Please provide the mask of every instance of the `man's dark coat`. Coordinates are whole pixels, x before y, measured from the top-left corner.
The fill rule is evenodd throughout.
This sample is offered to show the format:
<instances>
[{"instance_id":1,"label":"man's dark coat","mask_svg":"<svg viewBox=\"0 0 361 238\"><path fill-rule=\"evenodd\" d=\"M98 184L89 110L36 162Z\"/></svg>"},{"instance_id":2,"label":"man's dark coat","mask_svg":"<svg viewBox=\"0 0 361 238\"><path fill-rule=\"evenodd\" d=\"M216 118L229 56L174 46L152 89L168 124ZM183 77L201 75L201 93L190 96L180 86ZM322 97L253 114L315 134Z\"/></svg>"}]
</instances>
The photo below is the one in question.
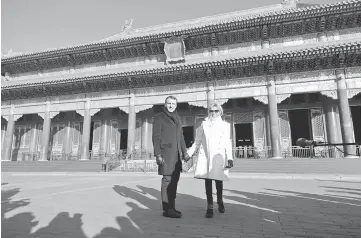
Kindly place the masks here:
<instances>
[{"instance_id":1,"label":"man's dark coat","mask_svg":"<svg viewBox=\"0 0 361 238\"><path fill-rule=\"evenodd\" d=\"M183 134L183 130L181 124L178 125L170 118L163 112L161 112L155 116L153 124L153 133L152 137L155 156L161 155L164 160L164 164L158 167L158 175L170 175L174 172L177 161L182 159L186 152L186 147ZM177 165L182 166L181 162ZM179 169L182 170L182 168Z\"/></svg>"}]
</instances>

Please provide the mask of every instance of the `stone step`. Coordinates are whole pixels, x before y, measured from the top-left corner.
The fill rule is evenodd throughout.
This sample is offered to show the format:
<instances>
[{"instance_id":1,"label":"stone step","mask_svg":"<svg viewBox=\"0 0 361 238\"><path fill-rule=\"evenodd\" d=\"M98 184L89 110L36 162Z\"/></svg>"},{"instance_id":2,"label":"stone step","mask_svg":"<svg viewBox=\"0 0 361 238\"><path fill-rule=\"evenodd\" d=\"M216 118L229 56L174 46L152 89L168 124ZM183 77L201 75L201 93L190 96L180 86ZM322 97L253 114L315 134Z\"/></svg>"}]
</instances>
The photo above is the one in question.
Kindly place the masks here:
<instances>
[{"instance_id":1,"label":"stone step","mask_svg":"<svg viewBox=\"0 0 361 238\"><path fill-rule=\"evenodd\" d=\"M96 172L101 170L101 161L13 161L6 162L2 161L1 164L1 171L4 172Z\"/></svg>"},{"instance_id":2,"label":"stone step","mask_svg":"<svg viewBox=\"0 0 361 238\"><path fill-rule=\"evenodd\" d=\"M234 162L234 166L230 172L253 173L285 173L289 174L293 173L300 174L340 174L361 175L361 158L355 159L334 159L327 158L323 159L282 159L278 160L266 159L236 159ZM95 160L91 161L11 161L1 162L1 171L4 172L97 172L101 170L101 161ZM144 165L140 162L140 166Z\"/></svg>"},{"instance_id":3,"label":"stone step","mask_svg":"<svg viewBox=\"0 0 361 238\"><path fill-rule=\"evenodd\" d=\"M347 159L325 158L323 159L287 159L275 160L267 159L269 160L261 159L263 160L249 159L236 159L234 162L234 167L230 170L234 172L255 173L291 173L312 174L316 173L341 174L352 174L361 175L361 158L353 159Z\"/></svg>"}]
</instances>

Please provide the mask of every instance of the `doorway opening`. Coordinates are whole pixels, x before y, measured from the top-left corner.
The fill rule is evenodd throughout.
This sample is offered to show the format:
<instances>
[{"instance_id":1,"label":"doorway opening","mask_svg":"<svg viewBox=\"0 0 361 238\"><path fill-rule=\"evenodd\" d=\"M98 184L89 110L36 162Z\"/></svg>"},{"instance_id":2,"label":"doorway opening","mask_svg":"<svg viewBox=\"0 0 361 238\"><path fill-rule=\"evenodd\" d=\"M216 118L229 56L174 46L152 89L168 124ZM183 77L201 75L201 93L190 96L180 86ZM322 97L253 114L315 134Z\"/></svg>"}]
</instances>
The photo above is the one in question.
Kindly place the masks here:
<instances>
[{"instance_id":1,"label":"doorway opening","mask_svg":"<svg viewBox=\"0 0 361 238\"><path fill-rule=\"evenodd\" d=\"M120 150L125 150L127 149L128 133L128 129L121 129L120 132Z\"/></svg>"},{"instance_id":2,"label":"doorway opening","mask_svg":"<svg viewBox=\"0 0 361 238\"><path fill-rule=\"evenodd\" d=\"M254 145L253 136L253 124L251 123L246 123L242 124L236 124L234 125L235 129L235 144L237 148L235 152L235 156L239 158L245 158L254 157L253 149Z\"/></svg>"},{"instance_id":3,"label":"doorway opening","mask_svg":"<svg viewBox=\"0 0 361 238\"><path fill-rule=\"evenodd\" d=\"M191 147L194 141L194 127L192 126L187 126L183 127L183 134L186 146L186 148L187 148Z\"/></svg>"},{"instance_id":4,"label":"doorway opening","mask_svg":"<svg viewBox=\"0 0 361 238\"><path fill-rule=\"evenodd\" d=\"M359 146L361 143L361 106L351 106L351 112L353 123L355 139L355 141ZM360 153L360 152L361 151L357 152Z\"/></svg>"},{"instance_id":5,"label":"doorway opening","mask_svg":"<svg viewBox=\"0 0 361 238\"><path fill-rule=\"evenodd\" d=\"M90 134L89 147L89 151L92 151L93 139L94 124L94 122L91 122Z\"/></svg>"},{"instance_id":6,"label":"doorway opening","mask_svg":"<svg viewBox=\"0 0 361 238\"><path fill-rule=\"evenodd\" d=\"M309 116L309 110L307 109L298 109L296 110L289 110L289 119L290 123L291 135L292 145L295 146L296 144L297 139L301 138L305 138L309 140L312 139L310 123Z\"/></svg>"}]
</instances>

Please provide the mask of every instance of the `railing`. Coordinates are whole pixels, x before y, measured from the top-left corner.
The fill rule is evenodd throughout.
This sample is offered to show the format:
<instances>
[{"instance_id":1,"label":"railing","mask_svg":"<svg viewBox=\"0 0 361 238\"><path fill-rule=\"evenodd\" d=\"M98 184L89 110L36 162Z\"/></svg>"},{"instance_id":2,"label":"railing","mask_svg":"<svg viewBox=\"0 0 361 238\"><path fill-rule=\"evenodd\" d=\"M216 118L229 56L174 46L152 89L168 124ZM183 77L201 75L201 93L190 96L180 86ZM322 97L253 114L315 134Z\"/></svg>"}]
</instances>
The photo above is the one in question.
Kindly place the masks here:
<instances>
[{"instance_id":1,"label":"railing","mask_svg":"<svg viewBox=\"0 0 361 238\"><path fill-rule=\"evenodd\" d=\"M158 168L152 151L142 150L133 150L129 155L126 150L120 150L112 153L108 153L96 151L89 151L90 160L98 160L105 164L107 171L113 170L116 171L157 171ZM344 158L343 147L328 146L312 147L306 147L304 148L296 146L292 146L281 151L282 158L290 158ZM249 147L233 147L233 153L234 159L266 159L272 157L272 151L270 147L261 148ZM49 150L48 155L48 160L80 160L81 156L80 152L76 154L53 151ZM38 161L40 158L40 151L35 152L21 152L21 161ZM188 162L183 162L183 171L193 171L197 160L197 156L193 156ZM357 144L355 154L359 157L361 157L361 146Z\"/></svg>"},{"instance_id":2,"label":"railing","mask_svg":"<svg viewBox=\"0 0 361 238\"><path fill-rule=\"evenodd\" d=\"M245 147L236 147L232 148L234 158L241 159L264 159L268 158L272 155L271 152L271 148L269 147L259 148L247 146L243 146Z\"/></svg>"},{"instance_id":3,"label":"railing","mask_svg":"<svg viewBox=\"0 0 361 238\"><path fill-rule=\"evenodd\" d=\"M38 161L40 158L40 152L21 152L22 157L21 155L22 162L23 161Z\"/></svg>"}]
</instances>

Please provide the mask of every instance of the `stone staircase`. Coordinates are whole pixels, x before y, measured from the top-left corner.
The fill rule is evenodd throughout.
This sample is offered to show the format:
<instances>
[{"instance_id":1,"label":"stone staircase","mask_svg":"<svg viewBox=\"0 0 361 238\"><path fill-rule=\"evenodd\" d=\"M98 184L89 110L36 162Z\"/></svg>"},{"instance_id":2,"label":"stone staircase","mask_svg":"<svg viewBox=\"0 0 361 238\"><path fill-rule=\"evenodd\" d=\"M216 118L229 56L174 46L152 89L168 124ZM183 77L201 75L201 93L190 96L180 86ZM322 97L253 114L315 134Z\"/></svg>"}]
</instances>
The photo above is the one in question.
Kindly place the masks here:
<instances>
[{"instance_id":1,"label":"stone staircase","mask_svg":"<svg viewBox=\"0 0 361 238\"><path fill-rule=\"evenodd\" d=\"M4 172L97 172L101 171L101 161L94 160L84 161L58 160L56 161L1 161L1 171Z\"/></svg>"},{"instance_id":2,"label":"stone staircase","mask_svg":"<svg viewBox=\"0 0 361 238\"><path fill-rule=\"evenodd\" d=\"M234 166L231 170L231 172L249 173L274 173L297 174L336 174L357 175L361 175L361 158L354 159L336 158L308 159L300 159L291 158L287 159L274 160L270 159L235 159ZM1 161L1 171L4 172L98 172L102 170L101 161L97 160L82 161L60 160L55 161ZM123 171L144 171L145 164L143 160L139 160L137 164L138 169L134 169L134 165L128 164L127 169L118 171L112 171L115 173L120 173ZM149 166L155 161L148 161L146 171L151 172L157 172L157 165Z\"/></svg>"}]
</instances>

